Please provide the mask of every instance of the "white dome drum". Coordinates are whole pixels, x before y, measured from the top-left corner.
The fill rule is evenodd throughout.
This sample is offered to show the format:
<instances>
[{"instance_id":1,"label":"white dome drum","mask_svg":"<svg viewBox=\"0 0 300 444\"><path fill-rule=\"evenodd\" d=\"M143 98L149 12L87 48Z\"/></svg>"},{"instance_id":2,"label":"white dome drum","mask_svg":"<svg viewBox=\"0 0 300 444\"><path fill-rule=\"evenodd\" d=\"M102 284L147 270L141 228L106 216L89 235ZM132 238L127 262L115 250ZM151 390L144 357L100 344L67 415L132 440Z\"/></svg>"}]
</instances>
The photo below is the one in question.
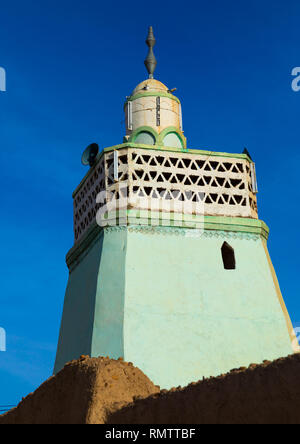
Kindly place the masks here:
<instances>
[{"instance_id":1,"label":"white dome drum","mask_svg":"<svg viewBox=\"0 0 300 444\"><path fill-rule=\"evenodd\" d=\"M126 136L137 143L154 144L157 143L146 143L146 140L151 141L155 134L160 134L168 128L172 128L172 133L178 132L181 137L170 137L166 140L177 144L172 146L179 146L180 140L184 138L182 132L182 122L181 105L179 99L172 94L164 84L157 80L153 79L149 79L140 83L134 90L132 94L127 100L125 104L126 132ZM139 135L140 132L148 134Z\"/></svg>"}]
</instances>

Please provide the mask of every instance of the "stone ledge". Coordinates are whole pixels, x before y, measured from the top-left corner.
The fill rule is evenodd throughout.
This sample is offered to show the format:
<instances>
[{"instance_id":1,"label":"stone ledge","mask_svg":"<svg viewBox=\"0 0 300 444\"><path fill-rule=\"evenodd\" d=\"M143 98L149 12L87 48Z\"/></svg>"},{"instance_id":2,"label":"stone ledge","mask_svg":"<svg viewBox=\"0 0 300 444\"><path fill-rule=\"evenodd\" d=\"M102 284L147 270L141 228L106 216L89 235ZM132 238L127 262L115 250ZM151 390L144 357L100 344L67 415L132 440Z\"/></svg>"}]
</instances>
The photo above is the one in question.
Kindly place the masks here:
<instances>
[{"instance_id":1,"label":"stone ledge","mask_svg":"<svg viewBox=\"0 0 300 444\"><path fill-rule=\"evenodd\" d=\"M155 212L150 213L145 210L126 210L126 216L124 212L116 215L116 219L107 219L107 226L103 228L98 226L96 222L91 226L82 238L80 242L73 247L67 254L66 261L70 271L83 259L104 231L108 233L116 231L125 230L152 234L175 235L210 238L214 237L227 238L235 238L249 240L256 240L260 238L267 242L269 233L269 229L263 221L255 219L233 217L181 215L179 214Z\"/></svg>"}]
</instances>

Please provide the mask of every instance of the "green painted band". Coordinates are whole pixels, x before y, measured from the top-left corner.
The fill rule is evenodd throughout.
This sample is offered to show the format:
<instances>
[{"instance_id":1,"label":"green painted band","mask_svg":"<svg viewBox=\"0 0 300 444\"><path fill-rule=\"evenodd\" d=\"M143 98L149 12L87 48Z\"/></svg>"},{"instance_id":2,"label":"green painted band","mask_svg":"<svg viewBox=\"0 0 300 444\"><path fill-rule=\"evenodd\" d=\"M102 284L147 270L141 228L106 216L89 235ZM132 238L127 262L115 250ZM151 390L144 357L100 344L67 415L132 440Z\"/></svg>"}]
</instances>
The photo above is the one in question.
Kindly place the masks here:
<instances>
[{"instance_id":1,"label":"green painted band","mask_svg":"<svg viewBox=\"0 0 300 444\"><path fill-rule=\"evenodd\" d=\"M180 231L184 232L184 230L194 231L201 230L202 233L207 233L205 237L220 236L229 236L223 233L237 233L247 240L249 236L256 236L260 237L266 242L269 234L269 228L262 220L238 217L206 216L184 215L184 222L183 226L176 225L180 220L181 214L158 212L147 212L147 210L125 210L126 214L123 211L121 215L123 224L102 228L95 222L91 225L78 244L74 245L67 255L66 260L68 266L71 272L86 255L100 236L107 230L129 229L131 227L141 231L151 229L151 233L155 235L156 229L158 235L166 229L166 233L172 234L172 230ZM150 218L152 221L156 219L157 223L151 225ZM124 226L124 215L126 219L126 223Z\"/></svg>"},{"instance_id":2,"label":"green painted band","mask_svg":"<svg viewBox=\"0 0 300 444\"><path fill-rule=\"evenodd\" d=\"M130 96L125 103L125 106L127 102L136 100L137 99L144 97L158 97L156 96L162 97L166 97L170 99L175 101L180 104L180 100L175 96L169 93L165 92L143 92L145 93L140 93L133 96Z\"/></svg>"},{"instance_id":3,"label":"green painted band","mask_svg":"<svg viewBox=\"0 0 300 444\"><path fill-rule=\"evenodd\" d=\"M138 144L130 142L125 143L121 144L110 147L105 148L103 152L108 152L119 149L128 148L153 149L161 151L172 152L178 152L178 153L182 152L182 148L170 147L165 147L157 145L150 145ZM187 154L196 155L206 155L210 157L225 157L239 159L243 159L247 160L251 163L251 159L245 154L239 154L220 152L209 150L190 149L186 149L184 152Z\"/></svg>"}]
</instances>

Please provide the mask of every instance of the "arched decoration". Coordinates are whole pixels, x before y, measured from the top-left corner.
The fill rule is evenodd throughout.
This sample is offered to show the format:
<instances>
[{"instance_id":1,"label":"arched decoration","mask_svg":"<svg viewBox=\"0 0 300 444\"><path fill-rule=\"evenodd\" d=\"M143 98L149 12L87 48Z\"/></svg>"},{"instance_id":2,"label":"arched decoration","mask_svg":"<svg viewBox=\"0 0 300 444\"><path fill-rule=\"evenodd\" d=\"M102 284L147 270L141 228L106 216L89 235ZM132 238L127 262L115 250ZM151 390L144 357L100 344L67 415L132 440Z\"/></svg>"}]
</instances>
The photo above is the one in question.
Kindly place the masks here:
<instances>
[{"instance_id":1,"label":"arched decoration","mask_svg":"<svg viewBox=\"0 0 300 444\"><path fill-rule=\"evenodd\" d=\"M183 148L182 141L179 137L177 133L173 132L170 132L164 137L163 142L163 146L170 147Z\"/></svg>"},{"instance_id":2,"label":"arched decoration","mask_svg":"<svg viewBox=\"0 0 300 444\"><path fill-rule=\"evenodd\" d=\"M224 242L221 249L222 256L224 267L224 269L228 270L232 270L236 268L236 264L235 257L234 249L226 242Z\"/></svg>"},{"instance_id":3,"label":"arched decoration","mask_svg":"<svg viewBox=\"0 0 300 444\"><path fill-rule=\"evenodd\" d=\"M158 134L153 128L147 126L143 126L135 130L132 134L129 139L129 142L140 144L149 145L155 145L157 144Z\"/></svg>"},{"instance_id":4,"label":"arched decoration","mask_svg":"<svg viewBox=\"0 0 300 444\"><path fill-rule=\"evenodd\" d=\"M150 145L155 145L155 141L156 142L155 138L151 133L146 131L142 131L137 135L135 139L135 143L139 144Z\"/></svg>"},{"instance_id":5,"label":"arched decoration","mask_svg":"<svg viewBox=\"0 0 300 444\"><path fill-rule=\"evenodd\" d=\"M186 147L186 139L181 131L177 130L179 129L175 127L168 127L163 130L159 135L158 141L158 145L162 146L166 146L176 148L180 148L185 149ZM172 145L170 144L173 143Z\"/></svg>"}]
</instances>

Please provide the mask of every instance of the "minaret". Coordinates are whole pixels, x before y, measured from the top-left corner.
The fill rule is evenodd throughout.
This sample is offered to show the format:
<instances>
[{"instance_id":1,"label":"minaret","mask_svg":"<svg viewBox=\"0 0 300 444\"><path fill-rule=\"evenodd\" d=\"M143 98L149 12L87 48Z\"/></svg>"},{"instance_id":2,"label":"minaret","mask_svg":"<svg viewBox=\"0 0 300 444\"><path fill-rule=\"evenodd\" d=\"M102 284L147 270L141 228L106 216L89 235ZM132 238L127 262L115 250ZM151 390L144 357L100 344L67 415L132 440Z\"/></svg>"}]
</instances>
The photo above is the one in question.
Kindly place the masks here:
<instances>
[{"instance_id":1,"label":"minaret","mask_svg":"<svg viewBox=\"0 0 300 444\"><path fill-rule=\"evenodd\" d=\"M126 130L123 143L105 149L98 155L94 144L84 155L84 163L90 165L90 169L74 192L74 245L66 257L70 273L65 300L55 367L55 372L59 371L65 363L82 355L121 357L139 367L157 384L164 388L187 384L200 378L218 375L234 368L277 358L298 350L290 320L267 249L268 227L258 217L257 208L255 166L248 152L237 154L187 149L186 139L183 133L180 101L167 86L153 78L156 62L153 52L155 39L151 27L146 41L150 50L145 62L149 77L135 88L125 102Z\"/></svg>"}]
</instances>

